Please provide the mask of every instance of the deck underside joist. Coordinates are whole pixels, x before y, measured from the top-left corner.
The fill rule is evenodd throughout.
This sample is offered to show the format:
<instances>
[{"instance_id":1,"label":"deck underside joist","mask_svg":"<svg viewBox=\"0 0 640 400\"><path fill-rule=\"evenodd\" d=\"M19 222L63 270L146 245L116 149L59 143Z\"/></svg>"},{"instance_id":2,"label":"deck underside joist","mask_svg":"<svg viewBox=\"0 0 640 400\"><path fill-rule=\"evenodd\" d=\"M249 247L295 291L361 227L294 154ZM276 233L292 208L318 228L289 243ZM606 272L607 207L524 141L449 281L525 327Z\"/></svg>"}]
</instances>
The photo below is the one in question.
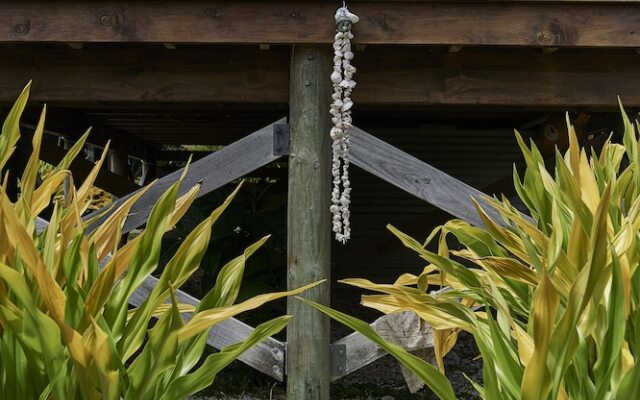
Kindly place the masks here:
<instances>
[{"instance_id":1,"label":"deck underside joist","mask_svg":"<svg viewBox=\"0 0 640 400\"><path fill-rule=\"evenodd\" d=\"M203 0L163 1L85 0L81 2L75 1L24 0L3 2L0 6L0 42L110 42L254 44L328 43L332 41L334 30L332 17L339 1L207 1ZM362 19L354 31L359 44L409 44L613 47L640 47L640 7L632 1L395 1L365 1L351 0L348 5Z\"/></svg>"},{"instance_id":2,"label":"deck underside joist","mask_svg":"<svg viewBox=\"0 0 640 400\"><path fill-rule=\"evenodd\" d=\"M450 53L443 47L411 46L393 47L375 46L356 53L358 87L353 96L358 108L369 105L464 106L548 108L564 111L572 108L613 110L617 105L616 96L620 95L628 107L640 107L640 56L631 50L591 50L561 49L550 55L535 49L464 49L458 53ZM33 80L32 100L57 104L126 105L136 104L199 103L223 103L277 105L287 104L289 98L289 72L290 50L288 46L274 47L268 51L260 51L257 46L191 46L168 50L159 45L129 46L97 46L76 50L63 45L46 48L39 46L0 46L0 102L11 103L27 80Z\"/></svg>"}]
</instances>

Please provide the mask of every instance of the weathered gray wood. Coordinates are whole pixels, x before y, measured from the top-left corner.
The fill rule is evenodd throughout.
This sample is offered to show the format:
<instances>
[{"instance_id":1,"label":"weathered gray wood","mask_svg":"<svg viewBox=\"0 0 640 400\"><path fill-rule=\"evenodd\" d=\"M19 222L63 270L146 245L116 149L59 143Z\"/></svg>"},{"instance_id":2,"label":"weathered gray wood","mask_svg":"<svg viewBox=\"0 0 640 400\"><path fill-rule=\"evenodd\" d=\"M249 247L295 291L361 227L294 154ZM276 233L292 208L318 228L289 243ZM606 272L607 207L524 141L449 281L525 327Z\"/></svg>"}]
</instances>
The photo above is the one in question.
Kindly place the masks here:
<instances>
[{"instance_id":1,"label":"weathered gray wood","mask_svg":"<svg viewBox=\"0 0 640 400\"><path fill-rule=\"evenodd\" d=\"M283 343L273 338L267 338L240 355L238 359L251 367L268 375L280 381L283 381L285 348ZM217 349L221 349L225 347L239 342L245 340L254 329L248 325L234 318L222 322L211 329L209 333L207 343ZM142 285L132 296L129 301L133 306L140 306L148 297L154 286L157 284L158 278L151 276L144 281ZM189 304L197 306L201 301L185 292L178 290L176 294L177 299L182 303ZM186 314L189 319L191 314Z\"/></svg>"},{"instance_id":2,"label":"weathered gray wood","mask_svg":"<svg viewBox=\"0 0 640 400\"><path fill-rule=\"evenodd\" d=\"M432 329L428 324L420 324L420 320L414 312L404 312L400 313L389 314L379 318L370 324L384 339L401 346L409 351L414 351L433 347ZM344 344L346 348L347 364L343 374L331 377L334 381L352 373L365 366L388 354L369 339L357 332L355 332L335 342L335 344Z\"/></svg>"},{"instance_id":3,"label":"weathered gray wood","mask_svg":"<svg viewBox=\"0 0 640 400\"><path fill-rule=\"evenodd\" d=\"M330 181L330 149L329 130L330 76L332 63L332 54L328 46L295 46L293 50L290 78L290 134L291 142L289 162L288 213L288 261L287 286L291 289L322 279L330 279ZM287 310L294 317L287 327L287 399L329 400L330 367L329 344L329 319L318 311L295 299L288 299ZM330 301L330 283L326 283L306 292L302 296L327 305Z\"/></svg>"},{"instance_id":4,"label":"weathered gray wood","mask_svg":"<svg viewBox=\"0 0 640 400\"><path fill-rule=\"evenodd\" d=\"M482 222L470 199L472 198L479 202L490 216L499 221L500 219L493 209L487 206L483 198L485 194L453 177L406 153L362 130L354 126L351 132L350 160L354 164L368 172L441 209L456 217L475 225L482 226Z\"/></svg>"},{"instance_id":5,"label":"weathered gray wood","mask_svg":"<svg viewBox=\"0 0 640 400\"><path fill-rule=\"evenodd\" d=\"M202 180L200 195L206 194L252 171L280 158L280 156L273 155L273 124L271 124L234 143L191 164L180 189L180 193L184 193ZM122 233L124 234L141 225L145 222L152 208L160 196L175 182L179 179L183 171L179 170L160 179L134 204L126 221ZM133 194L116 201L111 207L116 208ZM90 231L107 218L108 212L89 229ZM87 219L106 211L102 209L90 214ZM284 119L275 123L284 123Z\"/></svg>"}]
</instances>

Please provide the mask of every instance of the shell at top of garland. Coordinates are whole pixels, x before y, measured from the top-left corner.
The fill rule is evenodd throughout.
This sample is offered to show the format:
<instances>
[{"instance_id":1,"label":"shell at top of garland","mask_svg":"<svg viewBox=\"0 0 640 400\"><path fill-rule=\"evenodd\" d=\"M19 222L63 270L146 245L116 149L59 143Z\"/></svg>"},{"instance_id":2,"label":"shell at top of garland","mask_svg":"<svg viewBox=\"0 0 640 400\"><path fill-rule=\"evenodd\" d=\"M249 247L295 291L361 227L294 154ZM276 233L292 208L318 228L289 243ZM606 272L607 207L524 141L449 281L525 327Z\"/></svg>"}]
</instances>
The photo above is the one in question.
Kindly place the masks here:
<instances>
[{"instance_id":1,"label":"shell at top of garland","mask_svg":"<svg viewBox=\"0 0 640 400\"><path fill-rule=\"evenodd\" d=\"M351 110L353 106L351 95L356 83L353 77L357 69L350 63L354 58L350 40L354 37L351 31L352 26L359 21L358 16L350 12L347 7L343 6L337 10L335 15L336 33L333 46L334 52L334 64L332 73L330 77L333 87L332 102L330 110L333 126L330 132L332 143L332 167L333 187L331 199L332 227L336 240L344 244L349 240L351 235L350 222L350 199L351 185L348 172L349 166L349 131L352 126Z\"/></svg>"}]
</instances>

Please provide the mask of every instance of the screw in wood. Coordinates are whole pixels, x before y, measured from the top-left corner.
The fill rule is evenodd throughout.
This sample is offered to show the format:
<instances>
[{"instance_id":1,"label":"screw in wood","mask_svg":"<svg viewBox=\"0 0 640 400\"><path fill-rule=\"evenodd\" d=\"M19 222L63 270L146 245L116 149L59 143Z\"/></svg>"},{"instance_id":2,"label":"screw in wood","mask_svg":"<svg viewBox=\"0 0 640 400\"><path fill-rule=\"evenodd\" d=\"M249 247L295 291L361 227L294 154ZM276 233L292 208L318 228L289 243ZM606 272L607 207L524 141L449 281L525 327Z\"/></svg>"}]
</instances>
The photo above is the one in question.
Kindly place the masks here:
<instances>
[{"instance_id":1,"label":"screw in wood","mask_svg":"<svg viewBox=\"0 0 640 400\"><path fill-rule=\"evenodd\" d=\"M106 27L113 26L116 18L113 14L104 14L99 17L99 24Z\"/></svg>"},{"instance_id":2,"label":"screw in wood","mask_svg":"<svg viewBox=\"0 0 640 400\"><path fill-rule=\"evenodd\" d=\"M18 34L28 34L30 30L30 21L28 21L28 22L20 24L15 25L14 31Z\"/></svg>"}]
</instances>

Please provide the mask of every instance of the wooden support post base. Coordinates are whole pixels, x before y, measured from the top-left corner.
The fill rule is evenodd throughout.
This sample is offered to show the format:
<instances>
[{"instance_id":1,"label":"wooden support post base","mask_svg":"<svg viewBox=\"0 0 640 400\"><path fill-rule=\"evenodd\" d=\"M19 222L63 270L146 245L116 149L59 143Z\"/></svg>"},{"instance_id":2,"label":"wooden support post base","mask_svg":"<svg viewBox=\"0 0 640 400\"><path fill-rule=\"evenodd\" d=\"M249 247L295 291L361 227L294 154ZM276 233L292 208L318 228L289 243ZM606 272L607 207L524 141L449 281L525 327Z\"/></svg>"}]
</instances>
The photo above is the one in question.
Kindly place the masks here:
<instances>
[{"instance_id":1,"label":"wooden support post base","mask_svg":"<svg viewBox=\"0 0 640 400\"><path fill-rule=\"evenodd\" d=\"M290 81L290 130L291 144L289 162L288 210L288 288L296 288L311 282L327 279L326 283L304 293L304 297L328 305L330 301L330 265L331 217L329 212L330 200L330 143L329 132L330 118L329 111L331 83L329 79L332 62L331 46L302 45L293 47ZM288 300L287 313L294 316L287 328L287 399L329 400L330 366L329 319L319 312L293 298Z\"/></svg>"}]
</instances>

